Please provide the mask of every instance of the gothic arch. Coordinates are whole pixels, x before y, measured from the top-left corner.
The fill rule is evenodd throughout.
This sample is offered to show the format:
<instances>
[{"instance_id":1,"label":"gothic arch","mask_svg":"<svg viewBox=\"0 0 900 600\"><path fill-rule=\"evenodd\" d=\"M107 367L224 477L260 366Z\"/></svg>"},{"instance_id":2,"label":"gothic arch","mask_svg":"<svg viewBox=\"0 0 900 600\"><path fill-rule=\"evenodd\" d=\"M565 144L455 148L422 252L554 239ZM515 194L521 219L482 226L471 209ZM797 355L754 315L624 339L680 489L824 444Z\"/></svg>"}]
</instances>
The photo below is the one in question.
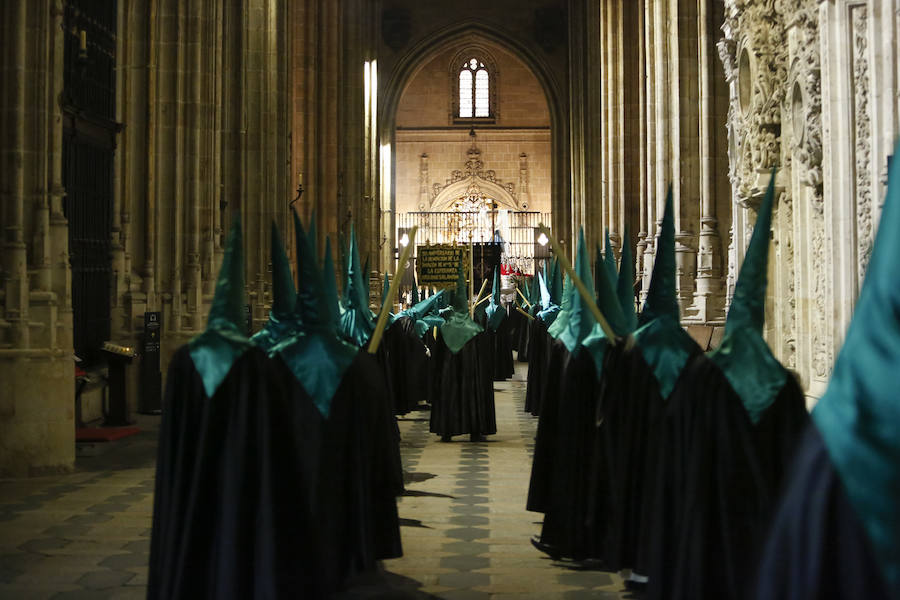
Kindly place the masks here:
<instances>
[{"instance_id":1,"label":"gothic arch","mask_svg":"<svg viewBox=\"0 0 900 600\"><path fill-rule=\"evenodd\" d=\"M551 134L551 208L553 229L564 239L571 238L571 225L572 203L570 189L570 170L569 127L566 110L565 93L555 73L529 44L476 20L464 20L429 34L413 45L398 61L387 78L385 86L379 90L379 139L382 146L389 145L393 148L397 110L404 91L415 75L437 55L451 47L470 47L486 44L499 46L520 60L534 75L543 89L550 114ZM382 198L382 210L394 215L396 210L393 188L389 200ZM382 237L393 242L394 228L393 224L382 232ZM391 153L391 182L395 181L395 158Z\"/></svg>"},{"instance_id":2,"label":"gothic arch","mask_svg":"<svg viewBox=\"0 0 900 600\"><path fill-rule=\"evenodd\" d=\"M494 200L501 209L516 210L521 210L514 196L504 187L494 182L478 177L470 177L448 185L435 197L430 210L437 211L446 211L451 210L452 202L465 195L470 186L476 185L482 193L486 199Z\"/></svg>"}]
</instances>

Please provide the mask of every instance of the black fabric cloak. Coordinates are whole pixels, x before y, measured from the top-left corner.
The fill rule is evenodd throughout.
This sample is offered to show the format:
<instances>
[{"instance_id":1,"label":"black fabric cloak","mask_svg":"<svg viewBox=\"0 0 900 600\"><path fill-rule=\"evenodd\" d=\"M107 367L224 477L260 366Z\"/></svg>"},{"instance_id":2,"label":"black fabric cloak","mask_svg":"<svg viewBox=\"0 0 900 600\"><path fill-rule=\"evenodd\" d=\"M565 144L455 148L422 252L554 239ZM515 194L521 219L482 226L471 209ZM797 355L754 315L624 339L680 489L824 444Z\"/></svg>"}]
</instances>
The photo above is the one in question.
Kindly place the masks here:
<instances>
[{"instance_id":1,"label":"black fabric cloak","mask_svg":"<svg viewBox=\"0 0 900 600\"><path fill-rule=\"evenodd\" d=\"M512 353L512 335L511 331L512 325L511 319L507 316L502 321L496 330L486 329L485 333L491 341L492 363L493 361L493 380L498 381L502 381L511 377L514 373L514 363Z\"/></svg>"},{"instance_id":2,"label":"black fabric cloak","mask_svg":"<svg viewBox=\"0 0 900 600\"><path fill-rule=\"evenodd\" d=\"M553 488L553 472L556 467L556 457L559 435L559 410L560 389L564 381L563 367L569 354L562 342L554 340L545 334L547 342L547 361L539 381L540 391L538 395L539 417L535 440L532 468L526 507L529 511L545 513L555 492ZM541 368L534 360L529 366L529 387L533 383L531 377L534 370Z\"/></svg>"},{"instance_id":3,"label":"black fabric cloak","mask_svg":"<svg viewBox=\"0 0 900 600\"><path fill-rule=\"evenodd\" d=\"M709 358L700 353L688 362L669 400L656 456L658 466L652 524L650 529L648 598L672 600L735 600L749 597L758 557L784 474L790 464L801 433L810 421L802 391L791 375L755 425L723 373Z\"/></svg>"},{"instance_id":4,"label":"black fabric cloak","mask_svg":"<svg viewBox=\"0 0 900 600\"><path fill-rule=\"evenodd\" d=\"M514 320L514 348L517 352L516 360L519 362L529 362L529 343L531 334L531 330L533 321L521 313L517 310L513 309L510 313L510 317Z\"/></svg>"},{"instance_id":5,"label":"black fabric cloak","mask_svg":"<svg viewBox=\"0 0 900 600\"><path fill-rule=\"evenodd\" d=\"M549 364L549 348L552 340L547 332L547 327L544 321L538 317L532 322L529 333L529 363L527 375L526 396L524 410L535 416L539 416L541 405L544 381Z\"/></svg>"},{"instance_id":6,"label":"black fabric cloak","mask_svg":"<svg viewBox=\"0 0 900 600\"><path fill-rule=\"evenodd\" d=\"M433 357L437 372L430 419L430 431L444 437L466 434L476 436L493 434L497 432L492 375L492 363L489 359L490 339L482 331L468 341L457 353L452 353L439 336Z\"/></svg>"},{"instance_id":7,"label":"black fabric cloak","mask_svg":"<svg viewBox=\"0 0 900 600\"><path fill-rule=\"evenodd\" d=\"M330 413L324 427L317 495L316 525L319 536L320 564L329 590L334 590L352 576L375 567L375 561L402 556L396 498L403 493L403 479L399 443L399 431L393 414L391 402L384 389L380 367L374 358L365 351L360 351L346 372L332 400Z\"/></svg>"},{"instance_id":8,"label":"black fabric cloak","mask_svg":"<svg viewBox=\"0 0 900 600\"><path fill-rule=\"evenodd\" d=\"M378 364L366 352L358 353L332 399L330 415L326 420L280 358L268 359L260 349L252 348L237 360L211 400L206 396L187 347L177 350L169 369L159 441L148 588L149 599L327 597L357 572L374 568L377 559L401 556L396 496L402 493L399 435Z\"/></svg>"},{"instance_id":9,"label":"black fabric cloak","mask_svg":"<svg viewBox=\"0 0 900 600\"><path fill-rule=\"evenodd\" d=\"M556 444L546 489L544 518L540 541L549 546L560 556L580 560L591 558L601 558L599 542L604 538L601 528L606 522L588 519L595 509L591 504L590 486L593 479L602 473L597 473L596 466L604 467L603 463L592 459L592 450L600 433L596 423L597 405L602 384L598 377L592 356L583 348L574 356L567 351L558 354L561 358L560 386L556 404ZM548 405L541 415L542 421L549 412Z\"/></svg>"},{"instance_id":10,"label":"black fabric cloak","mask_svg":"<svg viewBox=\"0 0 900 600\"><path fill-rule=\"evenodd\" d=\"M314 501L317 473L308 466L318 461L316 428L322 422L311 402L297 409L290 401L290 394L262 351L252 348L237 360L212 399L207 397L186 345L175 353L168 372L159 440L148 584L148 599L203 599L284 598L302 589L321 593L326 587L320 573L321 558L315 543ZM295 434L294 424L305 421L312 435L305 438Z\"/></svg>"},{"instance_id":11,"label":"black fabric cloak","mask_svg":"<svg viewBox=\"0 0 900 600\"><path fill-rule=\"evenodd\" d=\"M595 471L596 479L592 486L595 507L602 508L593 518L605 521L606 536L603 557L607 568L616 571L627 568L646 574L646 560L638 561L639 541L649 535L652 513L659 444L665 407L665 402L660 393L657 379L638 347L617 346L608 350L604 365L604 384L598 409L598 422L603 424L603 435L595 438L602 447L595 450L595 461L606 460L606 469ZM607 490L605 502L601 490Z\"/></svg>"},{"instance_id":12,"label":"black fabric cloak","mask_svg":"<svg viewBox=\"0 0 900 600\"><path fill-rule=\"evenodd\" d=\"M815 426L809 426L797 454L786 491L775 518L773 532L766 545L758 576L756 594L757 600L840 600L862 598L869 600L887 600L891 598L880 570L870 541L847 496L845 488L831 461L819 431Z\"/></svg>"},{"instance_id":13,"label":"black fabric cloak","mask_svg":"<svg viewBox=\"0 0 900 600\"><path fill-rule=\"evenodd\" d=\"M416 332L414 320L405 316L399 318L386 329L377 353L389 383L389 392L394 401L394 413L400 415L418 409L419 401L428 399L427 359L425 344Z\"/></svg>"}]
</instances>

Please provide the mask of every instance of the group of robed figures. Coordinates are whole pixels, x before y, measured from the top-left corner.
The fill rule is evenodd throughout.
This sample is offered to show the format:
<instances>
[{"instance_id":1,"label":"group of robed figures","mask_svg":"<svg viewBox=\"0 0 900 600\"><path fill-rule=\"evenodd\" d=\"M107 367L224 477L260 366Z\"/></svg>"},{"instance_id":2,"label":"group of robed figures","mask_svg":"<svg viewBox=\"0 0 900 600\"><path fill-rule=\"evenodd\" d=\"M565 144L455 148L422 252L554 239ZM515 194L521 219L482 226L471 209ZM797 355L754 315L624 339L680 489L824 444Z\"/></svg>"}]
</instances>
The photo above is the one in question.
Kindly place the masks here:
<instances>
[{"instance_id":1,"label":"group of robed figures","mask_svg":"<svg viewBox=\"0 0 900 600\"><path fill-rule=\"evenodd\" d=\"M402 555L396 499L404 490L396 415L431 405L430 429L446 441L462 434L477 442L496 431L492 382L512 375L512 345L529 364L525 409L539 418L526 508L545 515L534 545L551 556L628 572L652 599L900 598L900 401L900 278L895 274L900 250L900 163L893 164L881 221L857 307L827 392L809 416L798 380L777 361L762 336L774 175L762 202L730 306L721 344L705 353L681 327L675 287L674 226L671 193L666 202L649 289L640 315L634 310L633 269L626 239L619 272L608 243L592 274L584 236L579 236L575 266L562 276L565 259L536 276L514 313L500 304L497 274L490 296L472 305L461 265L454 293L443 291L389 317L385 330L376 327L353 233L340 262L345 285L339 299L329 240L320 267L314 226L307 232L295 217L297 286L275 226L272 232L272 307L268 323L250 338L245 330L240 220L234 219L205 331L176 352L169 367L159 443L148 587L148 598L243 598L328 597L383 559ZM386 282L381 311L393 302Z\"/></svg>"},{"instance_id":2,"label":"group of robed figures","mask_svg":"<svg viewBox=\"0 0 900 600\"><path fill-rule=\"evenodd\" d=\"M598 256L593 275L583 237L579 237L574 274L563 285L557 265L537 275L528 325L528 384L524 409L539 417L527 503L528 510L544 514L541 532L531 543L552 558L626 574L629 586L653 600L856 598L900 598L900 310L900 165L893 166L879 232L854 317L827 391L810 416L799 381L774 356L763 338L770 229L775 196L773 171L734 290L721 342L712 352L702 350L680 324L676 290L673 206L670 190L656 243L653 271L643 310L635 315L632 266L627 237L618 274L608 240L604 257ZM576 281L594 292L585 298L576 291Z\"/></svg>"}]
</instances>

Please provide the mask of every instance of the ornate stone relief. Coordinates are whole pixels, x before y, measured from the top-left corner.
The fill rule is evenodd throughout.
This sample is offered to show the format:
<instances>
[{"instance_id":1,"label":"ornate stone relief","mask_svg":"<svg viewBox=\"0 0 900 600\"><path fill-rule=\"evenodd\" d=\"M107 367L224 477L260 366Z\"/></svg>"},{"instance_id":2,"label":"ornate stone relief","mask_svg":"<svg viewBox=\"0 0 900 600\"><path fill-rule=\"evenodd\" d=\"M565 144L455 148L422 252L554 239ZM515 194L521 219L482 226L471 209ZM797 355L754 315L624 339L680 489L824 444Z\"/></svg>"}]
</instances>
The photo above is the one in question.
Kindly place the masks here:
<instances>
[{"instance_id":1,"label":"ornate stone relief","mask_svg":"<svg viewBox=\"0 0 900 600\"><path fill-rule=\"evenodd\" d=\"M782 14L777 0L732 0L726 3L725 22L722 27L725 37L718 44L719 54L733 91L728 116L728 126L730 141L730 179L738 201L743 205L756 208L764 192L771 168L780 163L781 106L784 95L784 83L787 78L785 33Z\"/></svg>"},{"instance_id":2,"label":"ornate stone relief","mask_svg":"<svg viewBox=\"0 0 900 600\"><path fill-rule=\"evenodd\" d=\"M855 139L855 172L856 198L858 279L861 286L869 259L874 238L873 213L873 189L870 167L872 161L871 132L871 121L869 99L869 71L867 25L868 19L868 9L865 4L851 8L853 80L853 101L855 126L853 130Z\"/></svg>"},{"instance_id":3,"label":"ornate stone relief","mask_svg":"<svg viewBox=\"0 0 900 600\"><path fill-rule=\"evenodd\" d=\"M446 179L444 184L438 183L432 185L431 206L444 189L461 181L479 179L499 186L512 197L517 208L521 208L514 183L505 183L497 177L494 170L485 170L480 150L473 144L467 152L467 158L464 168L451 171L451 177Z\"/></svg>"}]
</instances>

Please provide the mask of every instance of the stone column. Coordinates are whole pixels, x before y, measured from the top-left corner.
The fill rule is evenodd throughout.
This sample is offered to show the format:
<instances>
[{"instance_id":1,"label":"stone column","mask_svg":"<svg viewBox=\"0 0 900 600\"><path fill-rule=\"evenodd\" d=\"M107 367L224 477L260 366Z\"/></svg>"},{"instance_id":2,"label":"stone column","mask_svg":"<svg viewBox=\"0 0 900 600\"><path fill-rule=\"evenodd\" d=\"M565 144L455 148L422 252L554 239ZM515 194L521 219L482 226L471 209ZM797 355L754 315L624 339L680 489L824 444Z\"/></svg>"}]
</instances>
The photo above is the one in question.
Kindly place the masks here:
<instances>
[{"instance_id":1,"label":"stone column","mask_svg":"<svg viewBox=\"0 0 900 600\"><path fill-rule=\"evenodd\" d=\"M11 0L0 7L0 26L4 59L0 74L0 86L5 92L0 98L0 245L3 259L0 268L0 363L0 477L32 475L71 469L74 461L74 379L67 227L62 212L62 181L61 174L62 114L59 102L62 91L64 33L62 23L63 8L61 0Z\"/></svg>"}]
</instances>

